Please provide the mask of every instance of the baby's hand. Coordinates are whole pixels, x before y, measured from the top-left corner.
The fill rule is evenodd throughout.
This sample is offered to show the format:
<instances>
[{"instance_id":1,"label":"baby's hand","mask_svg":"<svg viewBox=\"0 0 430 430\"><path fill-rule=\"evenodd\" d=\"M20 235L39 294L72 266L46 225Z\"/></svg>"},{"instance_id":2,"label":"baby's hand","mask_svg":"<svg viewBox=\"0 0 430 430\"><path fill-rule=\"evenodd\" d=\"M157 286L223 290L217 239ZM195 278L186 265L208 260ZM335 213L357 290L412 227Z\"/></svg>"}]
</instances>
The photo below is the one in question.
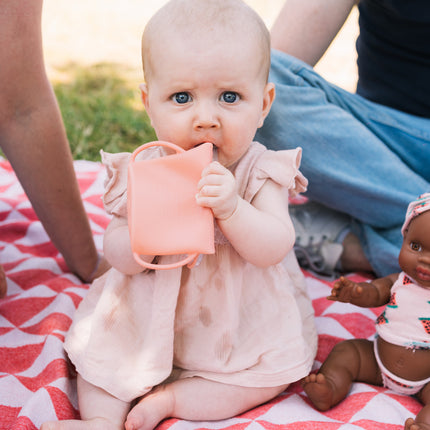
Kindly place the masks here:
<instances>
[{"instance_id":1,"label":"baby's hand","mask_svg":"<svg viewBox=\"0 0 430 430\"><path fill-rule=\"evenodd\" d=\"M331 293L331 295L327 297L328 300L337 301L347 303L351 303L357 298L361 296L363 292L363 288L352 280L342 277L334 283Z\"/></svg>"},{"instance_id":2,"label":"baby's hand","mask_svg":"<svg viewBox=\"0 0 430 430\"><path fill-rule=\"evenodd\" d=\"M222 220L230 217L236 209L238 202L238 196L237 192L236 181L232 173L218 162L214 161L202 171L202 177L198 185L198 192L196 196L196 200L198 205L211 208L215 217Z\"/></svg>"}]
</instances>

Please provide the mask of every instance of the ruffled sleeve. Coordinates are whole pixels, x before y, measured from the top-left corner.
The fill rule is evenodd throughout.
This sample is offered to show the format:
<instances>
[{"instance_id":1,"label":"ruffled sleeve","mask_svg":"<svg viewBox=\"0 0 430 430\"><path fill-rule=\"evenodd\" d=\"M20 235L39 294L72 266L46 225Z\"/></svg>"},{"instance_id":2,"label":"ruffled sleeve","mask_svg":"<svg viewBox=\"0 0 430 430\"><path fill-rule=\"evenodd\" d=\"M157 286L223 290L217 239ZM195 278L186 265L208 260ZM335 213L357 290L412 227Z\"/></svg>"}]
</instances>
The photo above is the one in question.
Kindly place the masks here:
<instances>
[{"instance_id":1,"label":"ruffled sleeve","mask_svg":"<svg viewBox=\"0 0 430 430\"><path fill-rule=\"evenodd\" d=\"M128 167L132 154L130 153L116 153L114 154L100 151L102 161L106 168L106 178L104 184L105 190L102 198L105 209L109 214L113 214L118 216L127 217L127 193ZM141 152L137 155L136 160L140 160L157 158L167 155L163 147L150 147Z\"/></svg>"},{"instance_id":2,"label":"ruffled sleeve","mask_svg":"<svg viewBox=\"0 0 430 430\"><path fill-rule=\"evenodd\" d=\"M235 175L238 180L239 184L243 188L241 194L245 200L251 201L263 185L266 180L270 179L287 189L291 198L298 194L306 191L308 182L299 169L302 151L300 147L290 150L274 151L268 150L262 145L256 142L253 142L247 156L241 161L236 170ZM239 178L248 178L245 182Z\"/></svg>"},{"instance_id":3,"label":"ruffled sleeve","mask_svg":"<svg viewBox=\"0 0 430 430\"><path fill-rule=\"evenodd\" d=\"M109 214L125 217L127 216L127 171L128 165L131 155L130 153L122 153L112 154L101 151L101 155L102 161L106 168L106 177L104 185L105 189L104 194L102 198L105 209Z\"/></svg>"}]
</instances>

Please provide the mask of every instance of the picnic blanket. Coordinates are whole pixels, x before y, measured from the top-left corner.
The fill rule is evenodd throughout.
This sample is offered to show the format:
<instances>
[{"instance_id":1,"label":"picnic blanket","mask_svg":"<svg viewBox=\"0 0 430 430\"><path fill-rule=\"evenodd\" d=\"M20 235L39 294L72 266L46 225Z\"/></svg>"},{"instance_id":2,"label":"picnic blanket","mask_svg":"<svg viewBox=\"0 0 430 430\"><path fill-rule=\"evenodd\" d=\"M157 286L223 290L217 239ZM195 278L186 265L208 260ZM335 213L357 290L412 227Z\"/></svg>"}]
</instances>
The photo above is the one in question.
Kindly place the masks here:
<instances>
[{"instance_id":1,"label":"picnic blanket","mask_svg":"<svg viewBox=\"0 0 430 430\"><path fill-rule=\"evenodd\" d=\"M45 233L8 162L0 159L0 262L5 268L8 281L8 296L0 301L0 430L37 430L45 420L79 418L76 390L76 375L63 350L63 341L76 309L89 287L68 271L62 259ZM401 430L407 417L415 415L422 406L414 398L397 394L387 389L360 383L355 384L346 400L326 413L320 413L311 406L299 383L295 383L274 400L234 418L216 422L193 422L171 419L163 421L158 428L163 430L204 429L232 429L236 430L281 429L368 429ZM324 298L330 293L330 284L305 272L308 290L313 303L320 344L313 370L317 370L335 343L348 338L373 338L375 317L379 314L379 309L361 309L348 304L330 302ZM75 161L75 168L86 210L89 217L97 246L101 250L103 233L109 221L101 202L105 172L102 164L94 162ZM350 274L355 280L365 280L363 276Z\"/></svg>"}]
</instances>

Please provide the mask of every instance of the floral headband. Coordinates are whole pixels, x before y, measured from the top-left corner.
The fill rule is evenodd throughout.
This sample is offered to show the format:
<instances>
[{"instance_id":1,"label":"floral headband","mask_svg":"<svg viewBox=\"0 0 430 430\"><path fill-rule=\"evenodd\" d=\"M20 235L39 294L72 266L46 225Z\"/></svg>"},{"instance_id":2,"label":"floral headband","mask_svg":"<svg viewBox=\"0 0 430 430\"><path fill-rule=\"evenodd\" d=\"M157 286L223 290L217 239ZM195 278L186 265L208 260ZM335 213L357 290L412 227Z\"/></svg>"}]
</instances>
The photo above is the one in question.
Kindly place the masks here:
<instances>
[{"instance_id":1,"label":"floral headband","mask_svg":"<svg viewBox=\"0 0 430 430\"><path fill-rule=\"evenodd\" d=\"M405 220L401 230L403 237L411 221L416 217L422 213L430 209L430 193L426 193L419 196L418 199L410 203L407 210Z\"/></svg>"}]
</instances>

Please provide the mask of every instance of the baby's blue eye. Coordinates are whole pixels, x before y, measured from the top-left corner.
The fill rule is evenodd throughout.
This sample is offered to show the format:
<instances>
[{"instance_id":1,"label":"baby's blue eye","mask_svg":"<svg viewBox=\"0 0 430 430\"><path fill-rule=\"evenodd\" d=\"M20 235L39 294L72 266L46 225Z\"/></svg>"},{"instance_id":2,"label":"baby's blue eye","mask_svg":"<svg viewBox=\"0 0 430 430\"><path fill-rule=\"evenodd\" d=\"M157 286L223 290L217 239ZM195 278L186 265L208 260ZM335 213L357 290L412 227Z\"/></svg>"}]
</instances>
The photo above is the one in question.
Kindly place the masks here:
<instances>
[{"instance_id":1,"label":"baby's blue eye","mask_svg":"<svg viewBox=\"0 0 430 430\"><path fill-rule=\"evenodd\" d=\"M227 91L223 93L221 97L222 101L226 102L227 103L234 103L239 99L239 95L235 92L229 91Z\"/></svg>"},{"instance_id":2,"label":"baby's blue eye","mask_svg":"<svg viewBox=\"0 0 430 430\"><path fill-rule=\"evenodd\" d=\"M184 104L190 101L191 99L190 95L186 92L181 92L174 94L173 98L176 103L180 104Z\"/></svg>"}]
</instances>

